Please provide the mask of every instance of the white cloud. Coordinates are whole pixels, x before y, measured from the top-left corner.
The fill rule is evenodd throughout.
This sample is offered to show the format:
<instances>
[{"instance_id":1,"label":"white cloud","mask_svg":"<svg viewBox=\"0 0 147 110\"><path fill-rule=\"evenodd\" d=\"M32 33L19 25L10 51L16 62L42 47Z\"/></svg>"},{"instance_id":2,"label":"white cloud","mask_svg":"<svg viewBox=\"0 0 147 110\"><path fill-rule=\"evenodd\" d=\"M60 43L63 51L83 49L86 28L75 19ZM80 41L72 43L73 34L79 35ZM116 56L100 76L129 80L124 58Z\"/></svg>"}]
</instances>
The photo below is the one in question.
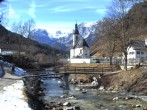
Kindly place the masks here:
<instances>
[{"instance_id":1,"label":"white cloud","mask_svg":"<svg viewBox=\"0 0 147 110\"><path fill-rule=\"evenodd\" d=\"M35 7L38 8L43 8L47 6L48 5L41 5L35 4Z\"/></svg>"},{"instance_id":2,"label":"white cloud","mask_svg":"<svg viewBox=\"0 0 147 110\"><path fill-rule=\"evenodd\" d=\"M107 9L105 8L101 8L103 9L96 9L96 13L100 14L105 15Z\"/></svg>"},{"instance_id":3,"label":"white cloud","mask_svg":"<svg viewBox=\"0 0 147 110\"><path fill-rule=\"evenodd\" d=\"M4 16L9 19L11 18L12 19L19 19L20 17L21 16L17 14L12 7L11 4L9 5L8 14Z\"/></svg>"},{"instance_id":4,"label":"white cloud","mask_svg":"<svg viewBox=\"0 0 147 110\"><path fill-rule=\"evenodd\" d=\"M35 0L32 0L31 4L30 5L30 9L29 7L28 13L32 18L36 18L35 11L36 11L36 7Z\"/></svg>"},{"instance_id":5,"label":"white cloud","mask_svg":"<svg viewBox=\"0 0 147 110\"><path fill-rule=\"evenodd\" d=\"M55 12L70 12L75 10L76 9L65 7L67 6L60 6L56 7L48 10Z\"/></svg>"},{"instance_id":6,"label":"white cloud","mask_svg":"<svg viewBox=\"0 0 147 110\"><path fill-rule=\"evenodd\" d=\"M55 13L60 12L69 12L81 10L86 9L95 9L96 7L85 6L81 7L76 7L76 8L72 6L68 5L64 5L66 6L58 6L54 8L49 9L49 11L51 11Z\"/></svg>"}]
</instances>

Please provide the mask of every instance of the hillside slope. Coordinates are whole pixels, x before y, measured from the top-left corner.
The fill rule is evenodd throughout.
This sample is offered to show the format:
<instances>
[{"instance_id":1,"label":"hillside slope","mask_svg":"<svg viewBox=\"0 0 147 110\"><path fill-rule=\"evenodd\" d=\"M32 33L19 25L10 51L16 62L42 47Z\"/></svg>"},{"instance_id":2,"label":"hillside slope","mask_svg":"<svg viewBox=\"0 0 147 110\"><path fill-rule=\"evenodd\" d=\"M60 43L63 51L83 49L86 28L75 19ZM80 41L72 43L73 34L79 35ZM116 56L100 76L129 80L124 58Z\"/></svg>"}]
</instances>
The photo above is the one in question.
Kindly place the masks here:
<instances>
[{"instance_id":1,"label":"hillside slope","mask_svg":"<svg viewBox=\"0 0 147 110\"><path fill-rule=\"evenodd\" d=\"M120 90L124 91L124 90L129 92L144 93L146 96L147 94L147 74L146 69L140 68L136 69L133 70L120 72L119 74L110 75L108 76L104 76L103 79L102 85L105 86L106 89L111 90L118 90L116 91Z\"/></svg>"},{"instance_id":2,"label":"hillside slope","mask_svg":"<svg viewBox=\"0 0 147 110\"><path fill-rule=\"evenodd\" d=\"M63 56L66 54L64 51L61 51L53 48L47 45L43 44L41 44L35 41L24 37L20 35L7 30L6 28L1 25L0 26L0 49L5 50L12 50L17 51L21 52L19 51L25 52L25 56L30 59L36 61L40 62L41 63L53 63L55 59L53 59L58 53L58 56L62 57Z\"/></svg>"},{"instance_id":3,"label":"hillside slope","mask_svg":"<svg viewBox=\"0 0 147 110\"><path fill-rule=\"evenodd\" d=\"M142 2L135 5L131 8L126 16L128 18L128 22L129 28L133 30L134 32L133 31L134 35L134 39L143 40L146 38L147 38L147 13L146 15L147 11L147 2L145 1L146 2ZM92 55L99 56L99 55L103 56L106 52L107 51L106 47L107 43L106 43L104 38L101 37L100 39L98 35L97 38L91 47L91 49ZM117 52L120 52L119 45L118 43L117 46Z\"/></svg>"}]
</instances>

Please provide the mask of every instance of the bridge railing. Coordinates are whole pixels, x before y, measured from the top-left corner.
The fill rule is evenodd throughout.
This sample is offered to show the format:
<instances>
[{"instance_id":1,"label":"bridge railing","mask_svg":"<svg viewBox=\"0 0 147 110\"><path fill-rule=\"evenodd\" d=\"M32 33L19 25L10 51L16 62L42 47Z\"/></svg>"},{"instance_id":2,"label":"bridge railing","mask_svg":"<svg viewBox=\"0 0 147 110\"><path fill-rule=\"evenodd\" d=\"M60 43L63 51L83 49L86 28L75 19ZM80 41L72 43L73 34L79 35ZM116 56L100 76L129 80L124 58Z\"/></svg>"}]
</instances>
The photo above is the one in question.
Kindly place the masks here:
<instances>
[{"instance_id":1,"label":"bridge railing","mask_svg":"<svg viewBox=\"0 0 147 110\"><path fill-rule=\"evenodd\" d=\"M101 67L103 68L97 67L75 67L67 66L63 66L61 67L55 67L55 70L59 72L70 73L82 74L83 72L83 74L88 73L88 74L92 73L90 74L95 73L102 73L110 71L109 72L111 71L112 73L113 69L112 67Z\"/></svg>"}]
</instances>

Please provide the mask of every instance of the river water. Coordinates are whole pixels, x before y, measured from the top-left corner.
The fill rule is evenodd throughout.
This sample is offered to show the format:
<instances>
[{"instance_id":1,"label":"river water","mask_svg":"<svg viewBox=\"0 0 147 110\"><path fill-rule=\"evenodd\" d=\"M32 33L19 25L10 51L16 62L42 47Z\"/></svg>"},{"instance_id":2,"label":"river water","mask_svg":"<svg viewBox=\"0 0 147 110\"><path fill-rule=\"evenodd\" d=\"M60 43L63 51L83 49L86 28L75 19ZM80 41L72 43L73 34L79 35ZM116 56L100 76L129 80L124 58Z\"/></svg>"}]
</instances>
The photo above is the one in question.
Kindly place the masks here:
<instances>
[{"instance_id":1,"label":"river water","mask_svg":"<svg viewBox=\"0 0 147 110\"><path fill-rule=\"evenodd\" d=\"M128 96L129 98L128 93L122 92L117 92L101 91L97 89L88 89L84 90L84 92L80 90L74 85L70 84L70 90L64 90L62 80L57 78L48 78L42 77L43 84L41 85L44 90L45 96L43 96L43 100L47 103L62 103L69 102L73 105L75 106L79 106L81 110L144 110L145 106L147 103L142 101L139 99L132 99L126 100L126 99Z\"/></svg>"}]
</instances>

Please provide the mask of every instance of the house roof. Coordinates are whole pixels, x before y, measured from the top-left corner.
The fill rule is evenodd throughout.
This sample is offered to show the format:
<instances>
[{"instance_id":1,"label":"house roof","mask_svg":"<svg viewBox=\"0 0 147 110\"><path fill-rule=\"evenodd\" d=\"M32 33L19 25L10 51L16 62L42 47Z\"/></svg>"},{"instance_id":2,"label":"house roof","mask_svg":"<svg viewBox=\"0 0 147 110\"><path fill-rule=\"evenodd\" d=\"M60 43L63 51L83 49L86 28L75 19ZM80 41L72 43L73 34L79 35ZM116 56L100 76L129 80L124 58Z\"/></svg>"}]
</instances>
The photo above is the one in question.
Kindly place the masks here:
<instances>
[{"instance_id":1,"label":"house roof","mask_svg":"<svg viewBox=\"0 0 147 110\"><path fill-rule=\"evenodd\" d=\"M147 51L147 46L145 45L145 41L136 40L132 40L131 42L130 40L130 46L132 46L134 50L142 50Z\"/></svg>"},{"instance_id":2,"label":"house roof","mask_svg":"<svg viewBox=\"0 0 147 110\"><path fill-rule=\"evenodd\" d=\"M89 46L85 40L86 39L80 39L82 40L78 40L80 41L78 42L77 43L73 48L73 49L78 48L88 47L89 49Z\"/></svg>"}]
</instances>

